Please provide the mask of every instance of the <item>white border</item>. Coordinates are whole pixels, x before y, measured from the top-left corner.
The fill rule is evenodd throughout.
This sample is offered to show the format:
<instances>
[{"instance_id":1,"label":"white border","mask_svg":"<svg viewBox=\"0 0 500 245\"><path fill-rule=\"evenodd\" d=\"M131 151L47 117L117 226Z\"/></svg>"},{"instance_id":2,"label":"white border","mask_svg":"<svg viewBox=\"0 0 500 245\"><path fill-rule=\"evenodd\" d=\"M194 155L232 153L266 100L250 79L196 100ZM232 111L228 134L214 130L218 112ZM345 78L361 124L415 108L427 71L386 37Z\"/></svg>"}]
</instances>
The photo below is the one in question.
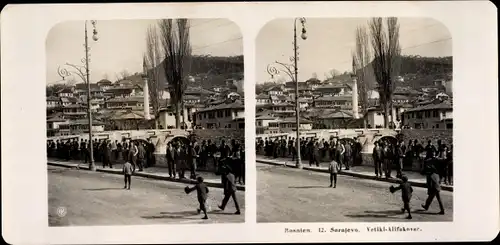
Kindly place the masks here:
<instances>
[{"instance_id":1,"label":"white border","mask_svg":"<svg viewBox=\"0 0 500 245\"><path fill-rule=\"evenodd\" d=\"M247 242L414 241L492 240L497 234L499 227L498 104L497 38L496 7L490 2L330 2L258 3L140 4L56 5L7 5L1 14L2 95L2 236L9 243L49 243L53 244L90 243L178 243L199 242L206 243ZM290 18L295 16L314 17L371 17L376 16L427 17L436 19L446 25L452 35L454 60L455 129L454 134L455 164L454 221L447 223L411 223L406 226L419 226L423 232L411 233L303 234L284 234L284 227L303 227L315 230L324 224L256 224L256 171L252 164L255 160L254 98L255 66L255 38L263 25L274 18ZM137 232L142 226L74 227L62 228L47 228L47 180L45 160L45 100L44 95L45 77L45 39L49 29L57 23L69 20L98 19L154 19L179 17L188 18L228 18L238 24L243 33L245 61L245 81L246 133L247 159L246 224L182 225L152 225ZM365 229L366 223L339 223L335 226Z\"/></svg>"}]
</instances>

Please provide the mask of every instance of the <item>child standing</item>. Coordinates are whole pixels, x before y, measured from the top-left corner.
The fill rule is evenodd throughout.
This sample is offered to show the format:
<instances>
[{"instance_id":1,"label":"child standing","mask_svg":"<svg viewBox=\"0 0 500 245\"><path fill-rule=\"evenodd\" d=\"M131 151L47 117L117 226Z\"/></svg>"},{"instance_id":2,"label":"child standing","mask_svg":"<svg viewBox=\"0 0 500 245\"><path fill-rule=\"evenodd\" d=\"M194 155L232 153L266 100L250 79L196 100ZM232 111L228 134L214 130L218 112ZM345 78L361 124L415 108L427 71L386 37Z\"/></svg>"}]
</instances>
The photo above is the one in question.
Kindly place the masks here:
<instances>
[{"instance_id":1,"label":"child standing","mask_svg":"<svg viewBox=\"0 0 500 245\"><path fill-rule=\"evenodd\" d=\"M130 190L131 182L131 177L134 171L134 169L132 165L128 160L123 166L122 173L124 174L124 178L125 184L124 189L126 189ZM128 186L127 188L127 184L128 182Z\"/></svg>"},{"instance_id":2,"label":"child standing","mask_svg":"<svg viewBox=\"0 0 500 245\"><path fill-rule=\"evenodd\" d=\"M337 178L337 176L339 169L340 166L339 165L334 159L333 161L331 161L329 166L330 180L330 187L336 188Z\"/></svg>"},{"instance_id":3,"label":"child standing","mask_svg":"<svg viewBox=\"0 0 500 245\"><path fill-rule=\"evenodd\" d=\"M410 183L409 184L407 176L403 175L401 178L402 181L398 187L391 186L390 189L391 193L393 193L399 190L403 191L402 192L402 198L404 205L404 207L402 209L403 214L406 210L408 213L407 219L412 219L410 208L410 202L412 195L413 190Z\"/></svg>"},{"instance_id":4,"label":"child standing","mask_svg":"<svg viewBox=\"0 0 500 245\"><path fill-rule=\"evenodd\" d=\"M197 192L197 198L199 203L199 207L197 210L198 214L200 214L202 210L205 216L201 219L208 219L206 207L207 193L208 195L209 190L204 181L203 177L199 176L195 179L197 179L197 184L193 187L192 188L186 187L185 190L188 195L191 191L196 190Z\"/></svg>"}]
</instances>

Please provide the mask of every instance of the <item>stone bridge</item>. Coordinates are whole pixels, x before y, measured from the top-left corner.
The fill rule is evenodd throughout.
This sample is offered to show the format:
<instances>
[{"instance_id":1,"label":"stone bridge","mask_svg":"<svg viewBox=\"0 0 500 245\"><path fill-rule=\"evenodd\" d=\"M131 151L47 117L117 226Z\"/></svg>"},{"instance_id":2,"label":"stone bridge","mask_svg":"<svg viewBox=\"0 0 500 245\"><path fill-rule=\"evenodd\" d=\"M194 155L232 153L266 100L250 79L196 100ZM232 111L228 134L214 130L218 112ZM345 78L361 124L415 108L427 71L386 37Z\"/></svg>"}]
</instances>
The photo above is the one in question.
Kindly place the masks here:
<instances>
[{"instance_id":1,"label":"stone bridge","mask_svg":"<svg viewBox=\"0 0 500 245\"><path fill-rule=\"evenodd\" d=\"M375 142L380 139L385 138L389 138L389 140L396 140L396 136L399 134L399 130L387 129L323 129L319 130L307 130L309 131L302 130L299 137L308 139L310 138L314 138L329 140L333 137L341 140L352 139L358 137L360 141L363 146L362 153L371 153ZM268 138L268 139L285 138L291 137L294 138L296 137L296 132L288 132L290 133L268 134L260 134L255 136L257 140Z\"/></svg>"}]
</instances>

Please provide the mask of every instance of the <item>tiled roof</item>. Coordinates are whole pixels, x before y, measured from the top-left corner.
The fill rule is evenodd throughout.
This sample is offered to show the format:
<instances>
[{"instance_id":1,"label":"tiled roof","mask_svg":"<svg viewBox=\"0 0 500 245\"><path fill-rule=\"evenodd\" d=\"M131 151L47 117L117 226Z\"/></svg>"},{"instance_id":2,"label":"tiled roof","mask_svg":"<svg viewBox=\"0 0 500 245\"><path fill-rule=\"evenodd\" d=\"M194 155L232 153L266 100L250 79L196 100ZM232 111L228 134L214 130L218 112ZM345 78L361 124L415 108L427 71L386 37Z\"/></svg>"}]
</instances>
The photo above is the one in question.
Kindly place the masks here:
<instances>
[{"instance_id":1,"label":"tiled roof","mask_svg":"<svg viewBox=\"0 0 500 245\"><path fill-rule=\"evenodd\" d=\"M61 98L53 96L48 96L50 97L46 97L46 101L60 101L61 99Z\"/></svg>"},{"instance_id":2,"label":"tiled roof","mask_svg":"<svg viewBox=\"0 0 500 245\"><path fill-rule=\"evenodd\" d=\"M238 100L234 101L236 102L230 103L224 103L214 106L202 109L197 112L200 112L211 111L215 110L232 109L244 109L244 105L242 101Z\"/></svg>"},{"instance_id":3,"label":"tiled roof","mask_svg":"<svg viewBox=\"0 0 500 245\"><path fill-rule=\"evenodd\" d=\"M348 118L352 118L353 116L353 115L351 111L339 110L340 111L336 111L329 114L319 116L319 118L326 119L335 119Z\"/></svg>"},{"instance_id":4,"label":"tiled roof","mask_svg":"<svg viewBox=\"0 0 500 245\"><path fill-rule=\"evenodd\" d=\"M257 94L256 99L268 99L271 97L269 95L262 93L258 95Z\"/></svg>"},{"instance_id":5,"label":"tiled roof","mask_svg":"<svg viewBox=\"0 0 500 245\"><path fill-rule=\"evenodd\" d=\"M144 97L140 96L142 97L118 97L110 99L107 101L106 102L138 102L142 102L144 101Z\"/></svg>"},{"instance_id":6,"label":"tiled roof","mask_svg":"<svg viewBox=\"0 0 500 245\"><path fill-rule=\"evenodd\" d=\"M336 83L334 84L328 84L320 86L317 87L316 90L329 89L335 89L345 88L349 87L345 84L341 83Z\"/></svg>"},{"instance_id":7,"label":"tiled roof","mask_svg":"<svg viewBox=\"0 0 500 245\"><path fill-rule=\"evenodd\" d=\"M69 121L69 124L72 125L88 125L88 119L75 119L77 120L73 120ZM98 120L93 119L92 121L92 125L95 126L100 125L104 125L104 123Z\"/></svg>"},{"instance_id":8,"label":"tiled roof","mask_svg":"<svg viewBox=\"0 0 500 245\"><path fill-rule=\"evenodd\" d=\"M59 116L55 116L55 117L50 118L45 121L50 122L62 122L67 121L67 119L63 119L63 118Z\"/></svg>"},{"instance_id":9,"label":"tiled roof","mask_svg":"<svg viewBox=\"0 0 500 245\"><path fill-rule=\"evenodd\" d=\"M183 100L200 100L200 97L198 96L196 96L188 94L183 96Z\"/></svg>"},{"instance_id":10,"label":"tiled roof","mask_svg":"<svg viewBox=\"0 0 500 245\"><path fill-rule=\"evenodd\" d=\"M278 119L280 121L278 122L289 123L294 123L296 122L296 118L294 117L290 117L286 118L282 118ZM313 122L304 118L300 118L300 124L309 124Z\"/></svg>"},{"instance_id":11,"label":"tiled roof","mask_svg":"<svg viewBox=\"0 0 500 245\"><path fill-rule=\"evenodd\" d=\"M68 105L62 107L64 108L85 108L85 107L79 104L72 104Z\"/></svg>"},{"instance_id":12,"label":"tiled roof","mask_svg":"<svg viewBox=\"0 0 500 245\"><path fill-rule=\"evenodd\" d=\"M317 101L348 101L352 100L352 97L350 96L325 96L314 99Z\"/></svg>"},{"instance_id":13,"label":"tiled roof","mask_svg":"<svg viewBox=\"0 0 500 245\"><path fill-rule=\"evenodd\" d=\"M287 102L284 103L282 103L270 104L270 107L276 107L274 106L280 107L293 106L295 105Z\"/></svg>"},{"instance_id":14,"label":"tiled roof","mask_svg":"<svg viewBox=\"0 0 500 245\"><path fill-rule=\"evenodd\" d=\"M99 81L98 80L97 85L111 85L112 83L111 81L106 79L103 79Z\"/></svg>"},{"instance_id":15,"label":"tiled roof","mask_svg":"<svg viewBox=\"0 0 500 245\"><path fill-rule=\"evenodd\" d=\"M282 90L280 86L281 85L275 85L277 86L273 86L265 90L266 91L281 91Z\"/></svg>"},{"instance_id":16,"label":"tiled roof","mask_svg":"<svg viewBox=\"0 0 500 245\"><path fill-rule=\"evenodd\" d=\"M453 108L452 104L450 102L444 101L445 102L437 103L432 103L422 106L421 106L404 111L407 112L412 112L418 111L435 110L439 109L448 110L452 110Z\"/></svg>"}]
</instances>

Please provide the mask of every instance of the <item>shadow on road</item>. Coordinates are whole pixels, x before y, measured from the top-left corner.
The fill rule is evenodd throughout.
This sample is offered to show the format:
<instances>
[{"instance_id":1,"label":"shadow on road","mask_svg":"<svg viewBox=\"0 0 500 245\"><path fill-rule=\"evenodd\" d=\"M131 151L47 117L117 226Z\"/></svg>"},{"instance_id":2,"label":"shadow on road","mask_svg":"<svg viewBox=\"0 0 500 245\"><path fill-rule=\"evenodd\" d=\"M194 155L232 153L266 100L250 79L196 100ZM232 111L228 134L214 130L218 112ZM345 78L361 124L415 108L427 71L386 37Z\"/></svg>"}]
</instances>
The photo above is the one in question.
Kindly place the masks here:
<instances>
[{"instance_id":1,"label":"shadow on road","mask_svg":"<svg viewBox=\"0 0 500 245\"><path fill-rule=\"evenodd\" d=\"M404 213L400 210L383 210L381 211L366 211L362 214L351 214L345 215L346 217L357 218L397 218L394 216L399 216L403 214ZM402 219L406 218L404 217L406 216L401 216Z\"/></svg>"},{"instance_id":2,"label":"shadow on road","mask_svg":"<svg viewBox=\"0 0 500 245\"><path fill-rule=\"evenodd\" d=\"M161 212L160 215L145 216L141 216L142 218L149 219L199 219L199 214L194 210L188 210L190 211L170 212Z\"/></svg>"},{"instance_id":3,"label":"shadow on road","mask_svg":"<svg viewBox=\"0 0 500 245\"><path fill-rule=\"evenodd\" d=\"M60 169L52 168L54 169L49 168L48 171L51 173L63 173L68 171L71 169Z\"/></svg>"},{"instance_id":4,"label":"shadow on road","mask_svg":"<svg viewBox=\"0 0 500 245\"><path fill-rule=\"evenodd\" d=\"M405 219L406 216L402 214L405 214L400 210L383 210L379 211L366 211L362 214L351 214L345 215L346 217L357 218L398 218ZM418 210L412 210L412 214L437 215L439 215L439 212L429 212L422 209Z\"/></svg>"},{"instance_id":5,"label":"shadow on road","mask_svg":"<svg viewBox=\"0 0 500 245\"><path fill-rule=\"evenodd\" d=\"M303 189L318 188L331 188L328 186L289 186L288 188L299 189Z\"/></svg>"},{"instance_id":6,"label":"shadow on road","mask_svg":"<svg viewBox=\"0 0 500 245\"><path fill-rule=\"evenodd\" d=\"M124 188L97 188L93 189L83 189L81 190L92 191L99 191L114 190L124 190Z\"/></svg>"}]
</instances>

